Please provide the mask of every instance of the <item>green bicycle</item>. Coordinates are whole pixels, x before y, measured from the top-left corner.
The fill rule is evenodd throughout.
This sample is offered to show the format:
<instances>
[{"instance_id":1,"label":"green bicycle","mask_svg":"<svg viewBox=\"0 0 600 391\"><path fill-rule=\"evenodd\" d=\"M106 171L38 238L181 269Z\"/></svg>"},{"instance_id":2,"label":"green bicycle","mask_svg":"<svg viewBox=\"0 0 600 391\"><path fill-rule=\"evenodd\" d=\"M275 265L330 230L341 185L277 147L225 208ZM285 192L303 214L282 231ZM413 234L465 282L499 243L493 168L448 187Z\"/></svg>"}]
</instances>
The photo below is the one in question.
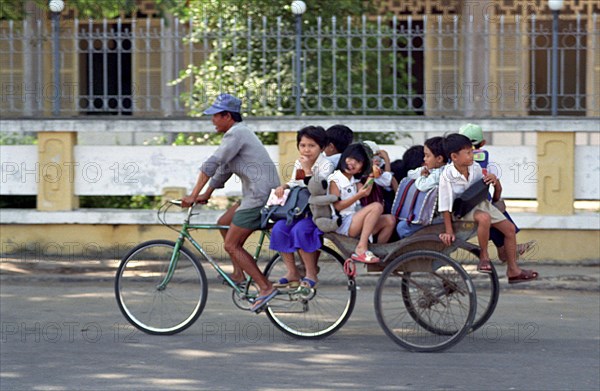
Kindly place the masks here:
<instances>
[{"instance_id":1,"label":"green bicycle","mask_svg":"<svg viewBox=\"0 0 600 391\"><path fill-rule=\"evenodd\" d=\"M243 284L235 284L228 275L190 234L191 230L224 229L229 227L213 224L190 224L191 217L198 214L192 205L189 209L179 229L166 221L169 209L175 205L181 206L181 201L168 201L158 209L159 222L178 233L177 241L151 240L137 245L122 259L116 274L115 285L115 294L120 311L133 326L149 334L170 335L183 331L192 325L201 314L207 301L208 285L206 274L200 260L208 261L225 283L232 287L232 302L240 309L249 311L258 294L258 289L249 276ZM356 299L356 288L354 277L344 274L344 258L330 247L324 246L320 249L318 265L319 269L319 283L316 288L298 287L280 290L280 294L270 301L265 310L268 317L278 329L289 335L299 338L322 338L332 334L343 326L353 311ZM276 254L268 262L263 272L266 276L275 278L285 274L286 268L280 254ZM269 234L269 230L262 230L253 259L258 260L265 240ZM297 255L297 267L302 271L302 263ZM194 252L184 245L189 242L197 252Z\"/></svg>"}]
</instances>

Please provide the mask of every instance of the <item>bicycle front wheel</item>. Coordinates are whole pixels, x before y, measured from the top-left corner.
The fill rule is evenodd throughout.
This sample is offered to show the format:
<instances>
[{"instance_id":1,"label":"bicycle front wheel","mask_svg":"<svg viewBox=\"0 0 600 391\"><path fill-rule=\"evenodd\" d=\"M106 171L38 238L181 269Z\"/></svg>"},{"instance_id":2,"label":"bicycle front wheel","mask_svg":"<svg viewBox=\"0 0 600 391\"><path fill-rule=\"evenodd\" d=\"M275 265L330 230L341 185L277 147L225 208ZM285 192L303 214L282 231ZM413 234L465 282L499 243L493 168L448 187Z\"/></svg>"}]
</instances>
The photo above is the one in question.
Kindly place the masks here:
<instances>
[{"instance_id":1,"label":"bicycle front wheel","mask_svg":"<svg viewBox=\"0 0 600 391\"><path fill-rule=\"evenodd\" d=\"M122 313L132 325L147 333L168 335L180 332L189 327L201 314L205 306L207 295L207 279L202 266L189 250L182 247L175 253L175 242L163 240L155 240L142 243L134 248L123 258L116 274L115 291L117 302ZM177 262L174 270L168 270L172 259Z\"/></svg>"},{"instance_id":2,"label":"bicycle front wheel","mask_svg":"<svg viewBox=\"0 0 600 391\"><path fill-rule=\"evenodd\" d=\"M310 289L301 287L285 289L268 304L266 312L269 319L278 328L285 333L297 338L314 339L323 338L332 334L342 327L351 315L356 301L356 288L354 278L348 277L344 272L344 260L336 251L324 246L320 250L318 265L319 270L318 277L319 281L317 287ZM284 276L287 270L282 257L278 254L270 261L265 270L264 274L272 280ZM303 265L300 257L296 254L296 265L299 270L303 270Z\"/></svg>"},{"instance_id":3,"label":"bicycle front wheel","mask_svg":"<svg viewBox=\"0 0 600 391\"><path fill-rule=\"evenodd\" d=\"M471 327L476 311L476 297L474 288L468 275L457 263L443 254L431 251L412 251L397 258L385 268L377 284L375 295L375 309L378 322L389 337L399 345L411 351L430 352L447 349L461 340Z\"/></svg>"}]
</instances>

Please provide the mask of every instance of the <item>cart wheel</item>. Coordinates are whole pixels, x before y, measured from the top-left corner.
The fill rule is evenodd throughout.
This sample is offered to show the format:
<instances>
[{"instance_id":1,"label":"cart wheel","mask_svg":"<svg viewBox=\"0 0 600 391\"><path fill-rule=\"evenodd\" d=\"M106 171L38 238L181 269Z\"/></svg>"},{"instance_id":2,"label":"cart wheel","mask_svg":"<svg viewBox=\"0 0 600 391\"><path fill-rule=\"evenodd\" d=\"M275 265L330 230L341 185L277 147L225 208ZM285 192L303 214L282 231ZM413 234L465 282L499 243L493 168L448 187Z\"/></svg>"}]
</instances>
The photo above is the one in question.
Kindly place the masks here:
<instances>
[{"instance_id":1,"label":"cart wheel","mask_svg":"<svg viewBox=\"0 0 600 391\"><path fill-rule=\"evenodd\" d=\"M378 322L388 336L399 345L411 351L428 352L444 350L459 342L471 328L476 311L476 295L470 278L460 265L447 256L438 252L418 250L403 254L390 263L383 272L377 284L375 295L375 308Z\"/></svg>"}]
</instances>

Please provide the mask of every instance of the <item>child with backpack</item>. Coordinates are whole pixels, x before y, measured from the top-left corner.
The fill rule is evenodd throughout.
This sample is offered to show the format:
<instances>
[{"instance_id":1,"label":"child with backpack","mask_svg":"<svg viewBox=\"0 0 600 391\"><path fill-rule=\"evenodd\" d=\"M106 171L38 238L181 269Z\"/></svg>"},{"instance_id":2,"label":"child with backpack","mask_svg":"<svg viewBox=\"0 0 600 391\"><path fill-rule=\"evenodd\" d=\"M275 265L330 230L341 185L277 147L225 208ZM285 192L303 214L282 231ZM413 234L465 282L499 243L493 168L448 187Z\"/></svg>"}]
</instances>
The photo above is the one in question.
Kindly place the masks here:
<instances>
[{"instance_id":1,"label":"child with backpack","mask_svg":"<svg viewBox=\"0 0 600 391\"><path fill-rule=\"evenodd\" d=\"M278 220L273 227L271 232L270 249L281 253L288 272L273 285L277 288L296 287L301 284L311 288L315 287L318 280L317 276L318 270L317 266L318 254L317 250L322 246L321 237L322 233L316 226L310 216L294 222L288 226L285 220ZM300 156L295 162L292 177L286 184L275 189L275 196L282 197L286 189L294 187L306 187L312 176L325 180L334 169L333 164L323 155L323 151L327 144L328 139L325 130L319 126L308 126L297 132L297 146ZM301 275L295 264L294 254L297 250L303 262L306 272L305 276Z\"/></svg>"},{"instance_id":2,"label":"child with backpack","mask_svg":"<svg viewBox=\"0 0 600 391\"><path fill-rule=\"evenodd\" d=\"M493 173L487 173L484 177L481 166L474 163L473 152L471 141L468 137L458 134L450 134L444 140L444 149L452 162L445 166L440 177L438 211L443 214L444 219L445 231L439 235L440 239L445 245L450 246L455 239L452 223L453 204L455 199L476 182L482 180L488 185L494 185L496 190L501 190L498 178ZM479 262L477 270L484 273L491 273L492 269L488 251L489 231L492 226L498 229L504 235L507 257L507 277L510 284L534 280L538 277L537 271L521 269L516 262L516 243L515 226L486 198L460 219L464 221L472 221L478 223L477 233L480 250ZM499 197L499 191L494 192L494 198Z\"/></svg>"},{"instance_id":3,"label":"child with backpack","mask_svg":"<svg viewBox=\"0 0 600 391\"><path fill-rule=\"evenodd\" d=\"M444 151L443 137L433 137L425 141L424 146L424 151L423 166L408 171L407 176L408 180L414 180L413 184L419 192L427 192L438 187L442 168L446 163L448 159ZM408 219L400 219L396 227L396 231L401 239L408 236L422 228L423 224L414 224ZM435 207L435 202L432 206Z\"/></svg>"}]
</instances>

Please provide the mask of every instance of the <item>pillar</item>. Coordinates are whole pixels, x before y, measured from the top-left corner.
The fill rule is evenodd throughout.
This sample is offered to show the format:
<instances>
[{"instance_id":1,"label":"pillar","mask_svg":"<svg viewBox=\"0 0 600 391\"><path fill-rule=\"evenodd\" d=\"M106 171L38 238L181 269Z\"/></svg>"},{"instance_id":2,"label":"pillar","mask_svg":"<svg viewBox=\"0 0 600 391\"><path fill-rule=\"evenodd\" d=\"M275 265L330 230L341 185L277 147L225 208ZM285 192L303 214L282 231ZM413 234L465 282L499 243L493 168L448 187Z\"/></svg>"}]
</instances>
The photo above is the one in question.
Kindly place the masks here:
<instances>
[{"instance_id":1,"label":"pillar","mask_svg":"<svg viewBox=\"0 0 600 391\"><path fill-rule=\"evenodd\" d=\"M78 198L75 194L75 174L76 164L74 154L74 148L77 138L77 132L38 132L39 178L37 200L37 209L41 211L65 211L75 209L79 207L79 202Z\"/></svg>"},{"instance_id":2,"label":"pillar","mask_svg":"<svg viewBox=\"0 0 600 391\"><path fill-rule=\"evenodd\" d=\"M296 142L297 132L279 132L278 135L279 159L279 174L282 183L287 183L290 179L293 170L293 166L299 155Z\"/></svg>"},{"instance_id":3,"label":"pillar","mask_svg":"<svg viewBox=\"0 0 600 391\"><path fill-rule=\"evenodd\" d=\"M537 154L538 176L537 190L538 208L538 213L548 215L570 215L574 213L573 203L574 199L574 168L575 132L537 132Z\"/></svg>"}]
</instances>

